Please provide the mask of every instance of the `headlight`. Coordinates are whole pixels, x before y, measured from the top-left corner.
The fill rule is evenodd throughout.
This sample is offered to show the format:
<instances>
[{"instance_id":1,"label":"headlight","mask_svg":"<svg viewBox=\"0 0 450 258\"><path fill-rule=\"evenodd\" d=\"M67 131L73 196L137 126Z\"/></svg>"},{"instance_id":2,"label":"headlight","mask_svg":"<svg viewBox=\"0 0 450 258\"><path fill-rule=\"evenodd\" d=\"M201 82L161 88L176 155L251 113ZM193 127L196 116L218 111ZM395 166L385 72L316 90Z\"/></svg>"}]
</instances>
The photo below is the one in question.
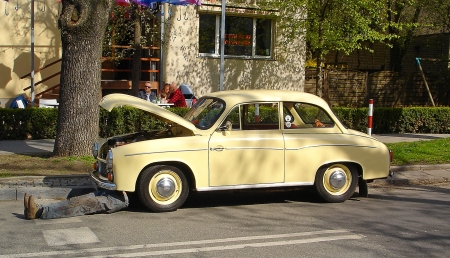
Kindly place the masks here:
<instances>
[{"instance_id":1,"label":"headlight","mask_svg":"<svg viewBox=\"0 0 450 258\"><path fill-rule=\"evenodd\" d=\"M109 150L107 155L106 162L106 170L107 172L111 172L113 167L113 155L112 150Z\"/></svg>"},{"instance_id":2,"label":"headlight","mask_svg":"<svg viewBox=\"0 0 450 258\"><path fill-rule=\"evenodd\" d=\"M97 158L98 154L98 144L99 143L95 142L92 148L92 153L94 158Z\"/></svg>"}]
</instances>

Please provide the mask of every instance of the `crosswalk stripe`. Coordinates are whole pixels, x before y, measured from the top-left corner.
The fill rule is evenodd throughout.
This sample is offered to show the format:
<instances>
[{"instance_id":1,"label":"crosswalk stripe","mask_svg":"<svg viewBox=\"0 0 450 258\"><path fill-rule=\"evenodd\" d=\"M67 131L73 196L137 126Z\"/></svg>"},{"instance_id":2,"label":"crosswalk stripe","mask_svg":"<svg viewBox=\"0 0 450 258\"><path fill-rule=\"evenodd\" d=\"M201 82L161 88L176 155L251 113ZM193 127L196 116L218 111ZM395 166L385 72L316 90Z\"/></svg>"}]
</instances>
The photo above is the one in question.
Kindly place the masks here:
<instances>
[{"instance_id":1,"label":"crosswalk stripe","mask_svg":"<svg viewBox=\"0 0 450 258\"><path fill-rule=\"evenodd\" d=\"M363 235L342 235L344 236L326 237L322 237L306 239L302 239L285 241L263 242L259 243L252 243L232 245L205 247L196 248L180 249L168 250L156 251L142 252L121 254L109 255L93 256L89 256L89 258L117 257L137 257L148 256L165 255L176 254L195 253L202 252L219 251L240 249L248 247L258 248L265 247L277 246L290 245L321 242L341 240L354 240L363 238Z\"/></svg>"},{"instance_id":2,"label":"crosswalk stripe","mask_svg":"<svg viewBox=\"0 0 450 258\"><path fill-rule=\"evenodd\" d=\"M308 243L308 241L322 242L323 241L330 241L342 239L358 239L363 237L362 235L350 234L351 232L344 229L338 230L327 230L303 232L283 234L238 237L218 239L194 240L196 241L176 242L162 243L138 245L124 246L117 246L100 248L96 248L72 250L63 250L46 252L28 253L8 255L0 255L0 258L4 258L8 257L12 258L44 256L78 254L109 252L154 248L182 246L223 243L245 241L250 241L283 238L304 237L329 234L339 234L334 236L303 239L283 241L273 242L266 242L232 245L228 245L234 249L243 248L239 246L263 245L268 243L272 243L272 245L282 245L298 243ZM192 250L189 249L168 250L175 252L181 252L182 250ZM224 248L219 246L217 247L203 247L204 250L210 250L206 248ZM154 254L146 254L150 256ZM198 248L193 248L193 249L198 250Z\"/></svg>"},{"instance_id":3,"label":"crosswalk stripe","mask_svg":"<svg viewBox=\"0 0 450 258\"><path fill-rule=\"evenodd\" d=\"M61 246L73 244L83 244L100 242L96 235L87 227L81 227L79 228L60 229L56 230L46 230L42 231L44 238L49 246Z\"/></svg>"}]
</instances>

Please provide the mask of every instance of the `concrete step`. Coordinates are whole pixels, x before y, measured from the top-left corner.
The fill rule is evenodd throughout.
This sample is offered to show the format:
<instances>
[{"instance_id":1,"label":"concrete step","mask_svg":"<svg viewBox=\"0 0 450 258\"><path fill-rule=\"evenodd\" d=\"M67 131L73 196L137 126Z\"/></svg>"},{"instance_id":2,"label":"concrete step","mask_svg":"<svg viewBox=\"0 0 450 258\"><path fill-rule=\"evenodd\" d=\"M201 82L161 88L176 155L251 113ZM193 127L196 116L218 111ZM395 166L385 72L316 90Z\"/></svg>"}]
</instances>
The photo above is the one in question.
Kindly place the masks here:
<instances>
[{"instance_id":1,"label":"concrete step","mask_svg":"<svg viewBox=\"0 0 450 258\"><path fill-rule=\"evenodd\" d=\"M49 92L45 93L44 93L41 98L44 99L55 99L59 100L59 94L55 93L57 94L54 93Z\"/></svg>"}]
</instances>

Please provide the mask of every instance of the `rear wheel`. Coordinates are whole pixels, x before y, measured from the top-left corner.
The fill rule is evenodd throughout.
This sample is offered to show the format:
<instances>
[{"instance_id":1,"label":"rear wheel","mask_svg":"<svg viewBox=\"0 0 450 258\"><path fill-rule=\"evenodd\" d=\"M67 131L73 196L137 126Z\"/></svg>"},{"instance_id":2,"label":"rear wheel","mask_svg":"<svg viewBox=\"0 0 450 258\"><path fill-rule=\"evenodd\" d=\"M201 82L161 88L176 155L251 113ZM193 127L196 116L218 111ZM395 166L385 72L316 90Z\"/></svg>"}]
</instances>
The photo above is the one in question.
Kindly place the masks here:
<instances>
[{"instance_id":1,"label":"rear wheel","mask_svg":"<svg viewBox=\"0 0 450 258\"><path fill-rule=\"evenodd\" d=\"M337 163L319 169L316 175L315 181L315 185L316 189L319 194L325 201L334 203L338 202L342 202L350 198L354 194L357 184L358 176L356 171L353 166L344 164Z\"/></svg>"},{"instance_id":2,"label":"rear wheel","mask_svg":"<svg viewBox=\"0 0 450 258\"><path fill-rule=\"evenodd\" d=\"M176 167L164 165L160 165L156 166L150 167L143 171L138 186L138 194L141 201L149 210L156 212L165 212L174 211L181 207L187 198L189 193L189 188L187 180L184 174Z\"/></svg>"}]
</instances>

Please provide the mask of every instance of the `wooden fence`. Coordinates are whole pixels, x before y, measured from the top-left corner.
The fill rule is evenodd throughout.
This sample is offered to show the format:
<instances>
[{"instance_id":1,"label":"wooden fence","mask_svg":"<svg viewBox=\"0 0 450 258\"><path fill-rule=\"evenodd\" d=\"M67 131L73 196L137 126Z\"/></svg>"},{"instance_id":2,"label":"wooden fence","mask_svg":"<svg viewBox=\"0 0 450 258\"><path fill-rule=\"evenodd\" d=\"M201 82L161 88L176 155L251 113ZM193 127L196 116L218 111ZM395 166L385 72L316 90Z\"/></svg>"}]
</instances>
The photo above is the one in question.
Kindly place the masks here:
<instances>
[{"instance_id":1,"label":"wooden fence","mask_svg":"<svg viewBox=\"0 0 450 258\"><path fill-rule=\"evenodd\" d=\"M354 70L334 69L324 69L323 74L323 97L328 101L331 106L344 106L355 107L366 106L369 99L373 99L376 105L388 107L397 106L430 106L431 102L420 74L416 73L412 73L403 77L395 73L388 71L382 71L371 73ZM433 98L436 105L445 106L450 105L450 89L448 81L439 79L443 77L429 73L427 79ZM306 69L305 74L305 92L316 94L316 70L315 69Z\"/></svg>"}]
</instances>

